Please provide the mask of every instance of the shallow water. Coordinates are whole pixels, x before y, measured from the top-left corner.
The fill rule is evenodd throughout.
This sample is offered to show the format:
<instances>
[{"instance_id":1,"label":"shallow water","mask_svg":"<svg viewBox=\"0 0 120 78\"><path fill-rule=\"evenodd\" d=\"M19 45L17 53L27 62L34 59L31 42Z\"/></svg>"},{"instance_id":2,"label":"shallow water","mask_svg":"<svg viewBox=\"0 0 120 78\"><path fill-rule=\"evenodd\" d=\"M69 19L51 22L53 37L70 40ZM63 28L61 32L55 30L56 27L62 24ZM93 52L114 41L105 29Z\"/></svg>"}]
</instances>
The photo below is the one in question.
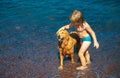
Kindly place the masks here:
<instances>
[{"instance_id":1,"label":"shallow water","mask_svg":"<svg viewBox=\"0 0 120 78\"><path fill-rule=\"evenodd\" d=\"M68 1L52 0L54 1L47 0L41 1L43 0L23 0L25 1L17 0L1 0L0 3L0 19L1 17L0 24L0 78L119 78L120 76L120 48L120 33L119 29L120 29L119 23L120 17L120 1L116 0L112 1L112 0L107 1L101 0L91 0L93 1L81 0L74 1L70 0ZM91 54L92 64L87 70L83 71L76 71L75 68L80 65L77 54L76 55L76 62L75 64L71 64L70 59L66 59L64 62L64 70L60 71L58 70L59 62L57 46L57 40L55 34L58 29L62 26L69 23L69 17L73 11L73 10L77 9L80 10L84 13L85 20L89 23L96 33L98 40L100 44L100 48L96 50L93 46L93 43L89 49ZM74 31L74 28L70 30L70 31Z\"/></svg>"}]
</instances>

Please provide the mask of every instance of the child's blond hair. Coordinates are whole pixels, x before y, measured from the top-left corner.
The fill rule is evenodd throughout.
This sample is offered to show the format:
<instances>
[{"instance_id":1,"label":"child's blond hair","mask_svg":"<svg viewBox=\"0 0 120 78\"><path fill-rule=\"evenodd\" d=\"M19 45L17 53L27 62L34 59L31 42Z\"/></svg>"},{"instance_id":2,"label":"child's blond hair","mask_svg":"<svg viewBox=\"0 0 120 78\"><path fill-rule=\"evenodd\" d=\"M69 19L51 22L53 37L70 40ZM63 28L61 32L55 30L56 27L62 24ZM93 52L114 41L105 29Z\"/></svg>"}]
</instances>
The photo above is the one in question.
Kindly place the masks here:
<instances>
[{"instance_id":1,"label":"child's blond hair","mask_svg":"<svg viewBox=\"0 0 120 78\"><path fill-rule=\"evenodd\" d=\"M81 24L81 26L83 26L84 20L83 15L80 11L76 10L72 13L72 14L70 18L71 22L77 22Z\"/></svg>"}]
</instances>

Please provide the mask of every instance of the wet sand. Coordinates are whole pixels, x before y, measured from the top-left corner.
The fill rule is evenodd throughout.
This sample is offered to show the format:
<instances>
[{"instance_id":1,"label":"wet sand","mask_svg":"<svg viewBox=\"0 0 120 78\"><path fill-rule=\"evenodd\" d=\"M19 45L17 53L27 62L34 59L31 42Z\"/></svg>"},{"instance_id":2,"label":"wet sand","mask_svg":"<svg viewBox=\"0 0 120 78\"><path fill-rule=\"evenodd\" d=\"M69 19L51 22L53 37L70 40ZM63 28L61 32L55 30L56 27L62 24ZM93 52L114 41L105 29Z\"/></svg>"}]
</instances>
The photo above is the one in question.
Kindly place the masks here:
<instances>
[{"instance_id":1,"label":"wet sand","mask_svg":"<svg viewBox=\"0 0 120 78\"><path fill-rule=\"evenodd\" d=\"M120 45L120 36L117 35L117 33L114 33L110 35L107 35L109 33L105 33L104 31L104 35L102 34L103 33L98 34L100 38L99 37L100 48L96 50L93 46L93 43L89 49L90 51L92 63L89 67L89 68L83 71L75 71L76 67L81 65L78 57L76 53L75 55L75 59L76 63L73 64L71 63L69 58L66 58L64 61L64 69L62 70L58 70L59 62L57 46L57 41L55 35L51 33L43 37L43 36L45 33L45 32L41 34L36 34L41 32L37 31L34 31L30 34L24 34L24 36L24 40L19 39L21 40L15 38L13 35L11 37L9 34L8 38L12 40L11 43L5 43L2 45L0 45L0 78L119 78L120 76L120 49L119 51ZM10 32L14 34L17 33L23 34L19 31L17 29L15 33L15 31ZM4 34L0 34L2 35L7 34L6 31ZM105 38L104 36L105 34L106 36ZM51 37L48 36L51 35ZM116 39L116 41L113 40ZM42 39L42 43L41 41Z\"/></svg>"}]
</instances>

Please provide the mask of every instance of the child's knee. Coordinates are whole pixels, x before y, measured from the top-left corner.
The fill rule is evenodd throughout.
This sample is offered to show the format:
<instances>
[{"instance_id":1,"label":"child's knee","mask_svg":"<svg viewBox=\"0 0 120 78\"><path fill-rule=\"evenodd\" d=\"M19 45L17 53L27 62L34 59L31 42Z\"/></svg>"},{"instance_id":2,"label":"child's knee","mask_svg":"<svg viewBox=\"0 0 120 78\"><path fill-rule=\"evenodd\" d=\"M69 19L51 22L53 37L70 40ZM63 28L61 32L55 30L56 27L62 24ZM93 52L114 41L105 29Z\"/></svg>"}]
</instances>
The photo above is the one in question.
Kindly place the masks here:
<instances>
[{"instance_id":1,"label":"child's knee","mask_svg":"<svg viewBox=\"0 0 120 78\"><path fill-rule=\"evenodd\" d=\"M78 53L79 57L83 57L84 55L84 53L79 52L79 55Z\"/></svg>"},{"instance_id":2,"label":"child's knee","mask_svg":"<svg viewBox=\"0 0 120 78\"><path fill-rule=\"evenodd\" d=\"M89 52L86 52L85 55L89 55Z\"/></svg>"}]
</instances>

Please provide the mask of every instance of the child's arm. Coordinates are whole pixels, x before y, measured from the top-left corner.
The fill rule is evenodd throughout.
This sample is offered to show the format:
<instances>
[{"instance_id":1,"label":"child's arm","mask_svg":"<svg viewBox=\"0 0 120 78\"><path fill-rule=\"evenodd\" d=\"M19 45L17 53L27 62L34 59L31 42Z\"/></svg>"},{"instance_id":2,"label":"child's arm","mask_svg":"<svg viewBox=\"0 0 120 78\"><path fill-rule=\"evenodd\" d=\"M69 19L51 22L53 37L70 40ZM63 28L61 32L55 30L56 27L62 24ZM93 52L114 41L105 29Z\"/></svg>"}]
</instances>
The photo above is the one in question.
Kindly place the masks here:
<instances>
[{"instance_id":1,"label":"child's arm","mask_svg":"<svg viewBox=\"0 0 120 78\"><path fill-rule=\"evenodd\" d=\"M91 35L93 39L94 43L94 47L99 48L99 44L97 40L95 32L94 32L88 23L86 23L86 29Z\"/></svg>"},{"instance_id":2,"label":"child's arm","mask_svg":"<svg viewBox=\"0 0 120 78\"><path fill-rule=\"evenodd\" d=\"M64 29L68 29L72 27L73 26L70 22L70 24L64 26L59 29L60 30Z\"/></svg>"}]
</instances>

